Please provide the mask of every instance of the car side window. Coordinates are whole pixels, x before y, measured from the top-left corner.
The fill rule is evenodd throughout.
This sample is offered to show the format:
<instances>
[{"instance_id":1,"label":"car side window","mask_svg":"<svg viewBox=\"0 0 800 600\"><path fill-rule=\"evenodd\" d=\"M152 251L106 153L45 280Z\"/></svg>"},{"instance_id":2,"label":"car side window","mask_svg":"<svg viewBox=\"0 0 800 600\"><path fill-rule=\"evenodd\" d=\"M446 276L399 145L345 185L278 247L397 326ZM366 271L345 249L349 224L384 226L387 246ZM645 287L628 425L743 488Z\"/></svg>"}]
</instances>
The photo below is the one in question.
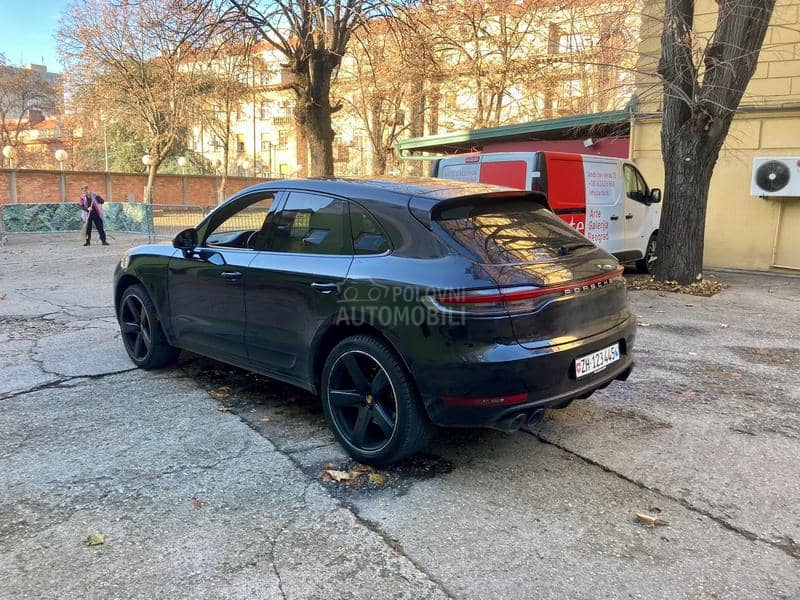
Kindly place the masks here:
<instances>
[{"instance_id":1,"label":"car side window","mask_svg":"<svg viewBox=\"0 0 800 600\"><path fill-rule=\"evenodd\" d=\"M354 252L358 255L381 254L389 250L390 246L388 241L382 229L375 219L364 209L354 203L350 203L350 220Z\"/></svg>"},{"instance_id":2,"label":"car side window","mask_svg":"<svg viewBox=\"0 0 800 600\"><path fill-rule=\"evenodd\" d=\"M632 165L626 164L624 166L624 180L626 196L637 201L644 201L647 195L647 187L642 177L636 169Z\"/></svg>"},{"instance_id":3,"label":"car side window","mask_svg":"<svg viewBox=\"0 0 800 600\"><path fill-rule=\"evenodd\" d=\"M264 228L268 214L274 202L274 194L270 193L266 195L256 194L242 199L225 208L218 218L213 221L205 239L205 245L212 247L252 248Z\"/></svg>"},{"instance_id":4,"label":"car side window","mask_svg":"<svg viewBox=\"0 0 800 600\"><path fill-rule=\"evenodd\" d=\"M346 216L346 205L344 201L322 195L303 192L291 192L282 209L273 222L270 238L265 250L276 252L337 255L352 254L352 246L350 242Z\"/></svg>"}]
</instances>

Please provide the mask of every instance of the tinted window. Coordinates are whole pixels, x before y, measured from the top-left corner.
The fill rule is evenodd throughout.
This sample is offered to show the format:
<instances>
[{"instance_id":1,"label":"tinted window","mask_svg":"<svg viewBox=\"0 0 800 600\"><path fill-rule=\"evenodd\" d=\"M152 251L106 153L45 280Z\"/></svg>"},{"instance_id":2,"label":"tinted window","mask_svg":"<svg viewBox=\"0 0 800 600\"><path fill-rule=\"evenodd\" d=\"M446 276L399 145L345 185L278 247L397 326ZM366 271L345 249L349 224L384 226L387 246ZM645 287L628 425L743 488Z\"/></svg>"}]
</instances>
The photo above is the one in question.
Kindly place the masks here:
<instances>
[{"instance_id":1,"label":"tinted window","mask_svg":"<svg viewBox=\"0 0 800 600\"><path fill-rule=\"evenodd\" d=\"M592 247L591 243L542 205L532 200L500 198L496 199L485 198L460 203L456 206L444 207L432 215L445 233L478 258L480 262L493 264L526 263L552 260L566 251L570 252L583 246Z\"/></svg>"},{"instance_id":2,"label":"tinted window","mask_svg":"<svg viewBox=\"0 0 800 600\"><path fill-rule=\"evenodd\" d=\"M274 195L265 196L255 195L243 198L226 207L211 224L210 230L206 237L206 244L210 246L238 247L245 248L252 234L261 230L265 222L274 201Z\"/></svg>"},{"instance_id":3,"label":"tinted window","mask_svg":"<svg viewBox=\"0 0 800 600\"><path fill-rule=\"evenodd\" d=\"M284 207L275 220L268 250L279 252L325 254L352 254L351 247L346 231L346 205L343 201L315 194L293 192L289 196Z\"/></svg>"},{"instance_id":4,"label":"tinted window","mask_svg":"<svg viewBox=\"0 0 800 600\"><path fill-rule=\"evenodd\" d=\"M380 254L385 252L391 248L381 228L373 217L358 205L350 203L350 215L353 244L354 250L356 254Z\"/></svg>"}]
</instances>

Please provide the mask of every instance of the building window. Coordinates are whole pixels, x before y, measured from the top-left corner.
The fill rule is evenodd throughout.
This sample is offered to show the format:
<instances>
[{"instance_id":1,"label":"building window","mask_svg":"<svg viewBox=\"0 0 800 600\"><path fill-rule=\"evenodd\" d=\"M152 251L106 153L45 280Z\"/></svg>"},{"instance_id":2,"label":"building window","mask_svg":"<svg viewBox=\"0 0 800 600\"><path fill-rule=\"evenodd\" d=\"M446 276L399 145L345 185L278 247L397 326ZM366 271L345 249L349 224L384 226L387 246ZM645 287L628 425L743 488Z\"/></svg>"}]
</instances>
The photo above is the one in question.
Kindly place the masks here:
<instances>
[{"instance_id":1,"label":"building window","mask_svg":"<svg viewBox=\"0 0 800 600\"><path fill-rule=\"evenodd\" d=\"M289 135L288 131L284 130L280 130L278 133L278 148L282 150L287 149L288 145L288 139Z\"/></svg>"},{"instance_id":2,"label":"building window","mask_svg":"<svg viewBox=\"0 0 800 600\"><path fill-rule=\"evenodd\" d=\"M242 153L245 151L245 135L243 134L237 134L236 139L236 144L237 152Z\"/></svg>"},{"instance_id":3,"label":"building window","mask_svg":"<svg viewBox=\"0 0 800 600\"><path fill-rule=\"evenodd\" d=\"M279 168L279 173L282 178L288 177L290 173L289 164L285 163L280 163Z\"/></svg>"},{"instance_id":4,"label":"building window","mask_svg":"<svg viewBox=\"0 0 800 600\"><path fill-rule=\"evenodd\" d=\"M261 152L268 152L271 148L272 145L270 141L270 137L268 133L261 133Z\"/></svg>"},{"instance_id":5,"label":"building window","mask_svg":"<svg viewBox=\"0 0 800 600\"><path fill-rule=\"evenodd\" d=\"M260 120L264 120L268 118L270 112L269 101L262 101L260 104L259 115Z\"/></svg>"}]
</instances>

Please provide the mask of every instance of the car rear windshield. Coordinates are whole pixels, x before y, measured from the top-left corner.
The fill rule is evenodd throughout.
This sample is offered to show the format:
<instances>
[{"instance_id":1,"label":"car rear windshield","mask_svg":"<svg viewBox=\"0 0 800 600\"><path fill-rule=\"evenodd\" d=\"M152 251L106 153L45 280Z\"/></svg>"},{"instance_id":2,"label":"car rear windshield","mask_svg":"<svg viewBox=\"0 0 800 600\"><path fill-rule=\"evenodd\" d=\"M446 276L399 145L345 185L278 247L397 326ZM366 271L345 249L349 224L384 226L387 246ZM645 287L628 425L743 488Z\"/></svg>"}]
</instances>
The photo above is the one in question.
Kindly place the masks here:
<instances>
[{"instance_id":1,"label":"car rear windshield","mask_svg":"<svg viewBox=\"0 0 800 600\"><path fill-rule=\"evenodd\" d=\"M572 253L581 248L594 248L593 244L552 213L534 198L493 197L489 196L456 201L434 209L432 217L445 233L482 263L493 264L533 263L547 261Z\"/></svg>"}]
</instances>

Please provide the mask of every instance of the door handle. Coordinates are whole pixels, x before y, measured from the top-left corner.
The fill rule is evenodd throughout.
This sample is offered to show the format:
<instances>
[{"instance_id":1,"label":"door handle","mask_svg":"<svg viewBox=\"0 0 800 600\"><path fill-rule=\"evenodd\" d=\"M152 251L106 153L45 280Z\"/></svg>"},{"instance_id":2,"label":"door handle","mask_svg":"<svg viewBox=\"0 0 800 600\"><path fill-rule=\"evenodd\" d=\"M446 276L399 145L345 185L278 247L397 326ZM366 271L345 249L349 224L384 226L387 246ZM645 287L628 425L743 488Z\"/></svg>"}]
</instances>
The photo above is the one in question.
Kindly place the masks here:
<instances>
[{"instance_id":1,"label":"door handle","mask_svg":"<svg viewBox=\"0 0 800 600\"><path fill-rule=\"evenodd\" d=\"M627 214L626 213L625 218L629 220L633 218L634 215L632 214Z\"/></svg>"},{"instance_id":2,"label":"door handle","mask_svg":"<svg viewBox=\"0 0 800 600\"><path fill-rule=\"evenodd\" d=\"M612 215L611 217L610 215L610 220L615 221L619 219L619 216L617 215Z\"/></svg>"},{"instance_id":3,"label":"door handle","mask_svg":"<svg viewBox=\"0 0 800 600\"><path fill-rule=\"evenodd\" d=\"M242 272L222 272L221 275L224 279L231 281L236 281L242 278Z\"/></svg>"},{"instance_id":4,"label":"door handle","mask_svg":"<svg viewBox=\"0 0 800 600\"><path fill-rule=\"evenodd\" d=\"M330 294L338 289L337 283L331 283L311 282L310 286L321 293L326 294Z\"/></svg>"}]
</instances>

